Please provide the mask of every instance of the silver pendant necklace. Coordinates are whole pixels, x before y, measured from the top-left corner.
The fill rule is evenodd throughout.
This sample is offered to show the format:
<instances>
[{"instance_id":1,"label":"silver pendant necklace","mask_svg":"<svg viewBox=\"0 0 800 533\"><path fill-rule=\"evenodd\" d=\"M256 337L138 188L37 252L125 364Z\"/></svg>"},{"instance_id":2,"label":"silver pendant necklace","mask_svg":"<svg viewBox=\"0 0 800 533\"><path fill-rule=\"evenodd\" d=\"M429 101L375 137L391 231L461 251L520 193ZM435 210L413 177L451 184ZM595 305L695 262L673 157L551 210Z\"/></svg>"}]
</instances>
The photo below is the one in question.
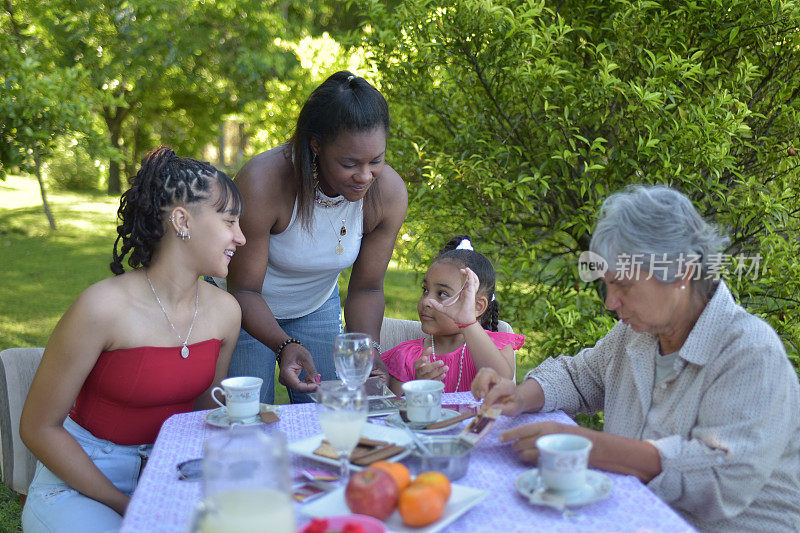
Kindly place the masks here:
<instances>
[{"instance_id":1,"label":"silver pendant necklace","mask_svg":"<svg viewBox=\"0 0 800 533\"><path fill-rule=\"evenodd\" d=\"M351 203L349 203L345 211L344 217L341 220L341 226L337 233L335 226L330 218L326 212L325 215L329 222L333 230L337 235L337 244L334 250L337 255L341 255L344 253L345 249L342 243L342 237L346 236L347 232L346 221L350 209Z\"/></svg>"},{"instance_id":2,"label":"silver pendant necklace","mask_svg":"<svg viewBox=\"0 0 800 533\"><path fill-rule=\"evenodd\" d=\"M462 346L460 356L459 372L458 377L457 384L454 392L458 392L462 376L464 361L465 356L466 342ZM433 335L430 336L431 346L432 351L431 354L431 362L435 361L435 345Z\"/></svg>"},{"instance_id":3,"label":"silver pendant necklace","mask_svg":"<svg viewBox=\"0 0 800 533\"><path fill-rule=\"evenodd\" d=\"M145 271L146 279L164 315L173 331L182 345L180 353L182 358L186 359L189 355L189 349L187 345L189 339L198 313L199 289L199 281L197 282L196 289L195 308L193 318L187 333L185 339L181 339L181 338L172 322L158 296L146 270Z\"/></svg>"}]
</instances>

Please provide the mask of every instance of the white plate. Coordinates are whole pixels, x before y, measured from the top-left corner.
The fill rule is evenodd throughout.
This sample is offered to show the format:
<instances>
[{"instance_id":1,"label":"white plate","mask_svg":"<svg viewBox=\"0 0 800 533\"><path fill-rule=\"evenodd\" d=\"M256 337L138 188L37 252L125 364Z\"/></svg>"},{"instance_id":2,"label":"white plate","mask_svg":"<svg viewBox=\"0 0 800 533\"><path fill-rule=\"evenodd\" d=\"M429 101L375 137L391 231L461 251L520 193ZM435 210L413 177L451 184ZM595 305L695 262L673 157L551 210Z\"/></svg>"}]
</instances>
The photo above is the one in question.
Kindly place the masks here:
<instances>
[{"instance_id":1,"label":"white plate","mask_svg":"<svg viewBox=\"0 0 800 533\"><path fill-rule=\"evenodd\" d=\"M257 416L240 421L230 419L227 415L226 408L224 407L220 407L209 412L206 416L206 422L213 426L226 428L235 425L242 425L246 426L263 424L263 421ZM270 411L274 412L279 416L280 408L276 405L264 404L263 402L260 406L260 412L266 412Z\"/></svg>"},{"instance_id":2,"label":"white plate","mask_svg":"<svg viewBox=\"0 0 800 533\"><path fill-rule=\"evenodd\" d=\"M406 447L406 450L385 460L389 461L397 461L407 456L411 451L411 438L402 430L381 425L366 423L360 435L366 438L388 442ZM294 454L306 457L335 466L339 466L339 461L312 453L320 446L325 436L321 433L314 436L292 442L288 444L288 450ZM364 467L351 464L350 467L353 470L362 470Z\"/></svg>"},{"instance_id":3,"label":"white plate","mask_svg":"<svg viewBox=\"0 0 800 533\"><path fill-rule=\"evenodd\" d=\"M442 518L427 527L413 528L404 525L397 510L384 522L388 531L399 533L433 533L442 529L477 504L487 496L489 492L457 484L451 484L452 491L451 496L445 508ZM301 507L301 513L311 517L326 517L350 513L344 498L344 488L338 488L330 493Z\"/></svg>"},{"instance_id":4,"label":"white plate","mask_svg":"<svg viewBox=\"0 0 800 533\"><path fill-rule=\"evenodd\" d=\"M458 423L443 428L433 429L424 429L429 424L420 424L418 425L410 421L408 425L416 433L429 434L451 431L460 427ZM401 428L406 425L399 412L387 416L385 420L388 425ZM442 409L441 414L437 422L447 420L454 417L459 416L460 413L454 410L448 409Z\"/></svg>"},{"instance_id":5,"label":"white plate","mask_svg":"<svg viewBox=\"0 0 800 533\"><path fill-rule=\"evenodd\" d=\"M613 483L609 477L596 470L587 470L586 485L578 491L562 494L549 491L545 489L537 468L532 468L517 478L515 485L518 492L532 504L548 506L560 509L566 507L586 505L607 498L613 490Z\"/></svg>"}]
</instances>

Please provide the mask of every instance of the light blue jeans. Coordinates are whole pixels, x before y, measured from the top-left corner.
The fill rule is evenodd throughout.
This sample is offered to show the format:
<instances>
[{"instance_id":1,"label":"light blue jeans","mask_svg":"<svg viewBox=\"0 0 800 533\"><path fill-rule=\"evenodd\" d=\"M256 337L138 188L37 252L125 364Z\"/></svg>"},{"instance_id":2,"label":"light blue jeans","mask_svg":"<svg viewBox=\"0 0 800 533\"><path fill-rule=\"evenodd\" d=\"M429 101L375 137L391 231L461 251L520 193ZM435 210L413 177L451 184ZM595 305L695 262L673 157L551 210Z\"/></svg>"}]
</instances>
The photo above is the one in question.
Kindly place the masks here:
<instances>
[{"instance_id":1,"label":"light blue jeans","mask_svg":"<svg viewBox=\"0 0 800 533\"><path fill-rule=\"evenodd\" d=\"M281 319L277 321L281 328L290 336L299 339L312 355L315 367L324 380L337 379L333 358L333 346L335 336L343 331L339 293L336 288L329 299L316 310L305 316L293 319ZM250 376L261 377L264 381L261 390L261 402L270 404L274 403L276 358L274 352L242 329L229 367L228 376ZM309 394L288 390L291 403L307 403L311 401ZM301 382L305 377L305 371L300 376Z\"/></svg>"},{"instance_id":2,"label":"light blue jeans","mask_svg":"<svg viewBox=\"0 0 800 533\"><path fill-rule=\"evenodd\" d=\"M121 528L122 517L113 509L74 490L38 461L34 477L31 483L22 515L22 526L25 533L80 532L84 533L116 532ZM100 470L119 490L128 495L132 495L138 480L143 458L149 455L152 445L141 445L123 446L96 437L68 417L64 423L65 429L74 437Z\"/></svg>"}]
</instances>

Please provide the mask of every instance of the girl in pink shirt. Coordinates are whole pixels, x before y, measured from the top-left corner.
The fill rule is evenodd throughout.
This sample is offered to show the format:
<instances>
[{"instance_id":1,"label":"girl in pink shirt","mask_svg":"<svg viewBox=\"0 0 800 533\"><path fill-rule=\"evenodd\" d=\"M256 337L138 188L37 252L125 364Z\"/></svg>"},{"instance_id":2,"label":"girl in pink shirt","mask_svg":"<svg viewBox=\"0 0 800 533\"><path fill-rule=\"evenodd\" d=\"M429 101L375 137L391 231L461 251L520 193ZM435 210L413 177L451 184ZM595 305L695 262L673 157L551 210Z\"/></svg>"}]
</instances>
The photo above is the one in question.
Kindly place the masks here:
<instances>
[{"instance_id":1,"label":"girl in pink shirt","mask_svg":"<svg viewBox=\"0 0 800 533\"><path fill-rule=\"evenodd\" d=\"M391 375L389 386L397 395L402 394L402 384L413 379L436 379L445 382L445 392L468 391L479 367L493 368L501 375L513 380L515 376L515 351L522 346L525 339L523 335L497 332L498 305L494 295L495 283L494 269L487 258L473 249L468 237L461 235L451 239L440 252L427 271L417 308L423 331L428 337L404 342L380 355Z\"/></svg>"}]
</instances>

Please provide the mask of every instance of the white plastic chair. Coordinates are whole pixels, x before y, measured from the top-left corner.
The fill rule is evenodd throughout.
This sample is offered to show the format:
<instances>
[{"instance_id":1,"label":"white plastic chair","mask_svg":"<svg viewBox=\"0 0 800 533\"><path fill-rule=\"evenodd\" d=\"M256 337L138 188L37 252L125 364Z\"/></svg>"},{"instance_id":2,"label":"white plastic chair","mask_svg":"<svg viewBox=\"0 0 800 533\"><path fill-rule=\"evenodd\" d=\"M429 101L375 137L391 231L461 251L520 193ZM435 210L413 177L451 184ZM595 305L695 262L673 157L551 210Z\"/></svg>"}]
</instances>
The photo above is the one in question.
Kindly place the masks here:
<instances>
[{"instance_id":1,"label":"white plastic chair","mask_svg":"<svg viewBox=\"0 0 800 533\"><path fill-rule=\"evenodd\" d=\"M0 352L0 439L2 454L2 482L20 495L26 495L34 474L37 459L23 443L19 434L21 412L32 381L41 360L45 348L40 347L10 348Z\"/></svg>"}]
</instances>

